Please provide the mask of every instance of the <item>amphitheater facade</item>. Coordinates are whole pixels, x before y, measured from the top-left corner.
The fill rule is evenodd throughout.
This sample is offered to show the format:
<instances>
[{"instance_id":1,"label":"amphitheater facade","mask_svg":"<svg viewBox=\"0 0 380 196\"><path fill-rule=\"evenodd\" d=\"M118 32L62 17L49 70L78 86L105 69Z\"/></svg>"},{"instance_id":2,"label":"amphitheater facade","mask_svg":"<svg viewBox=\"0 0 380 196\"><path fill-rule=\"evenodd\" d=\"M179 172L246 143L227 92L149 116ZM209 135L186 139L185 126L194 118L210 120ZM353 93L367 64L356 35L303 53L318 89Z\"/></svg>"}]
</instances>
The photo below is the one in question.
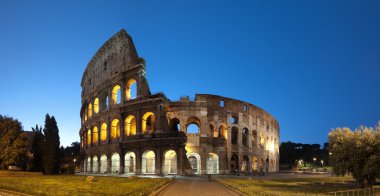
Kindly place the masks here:
<instances>
[{"instance_id":1,"label":"amphitheater facade","mask_svg":"<svg viewBox=\"0 0 380 196\"><path fill-rule=\"evenodd\" d=\"M150 90L146 76L146 63L138 54L130 36L125 30L121 30L104 43L89 62L86 68L81 81L82 91L81 98L82 106L80 111L81 121L80 137L81 145L81 171L91 173L122 174L139 175L143 174L164 175L172 174L183 175L218 174L231 174L240 173L251 174L257 172L274 172L279 170L279 125L275 118L265 111L254 105L246 102L220 96L208 94L196 94L194 100L182 96L179 101L171 101L162 93L152 94Z\"/></svg>"}]
</instances>

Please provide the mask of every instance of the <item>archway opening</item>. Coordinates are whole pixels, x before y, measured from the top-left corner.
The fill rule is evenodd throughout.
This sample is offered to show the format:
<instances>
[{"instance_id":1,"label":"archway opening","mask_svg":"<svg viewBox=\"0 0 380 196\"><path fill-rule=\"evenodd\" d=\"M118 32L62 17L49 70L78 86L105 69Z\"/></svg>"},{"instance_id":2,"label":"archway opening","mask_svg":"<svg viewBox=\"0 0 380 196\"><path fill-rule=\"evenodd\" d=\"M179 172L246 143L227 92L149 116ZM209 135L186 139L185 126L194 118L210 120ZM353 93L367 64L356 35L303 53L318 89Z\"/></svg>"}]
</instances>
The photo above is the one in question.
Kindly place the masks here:
<instances>
[{"instance_id":1,"label":"archway opening","mask_svg":"<svg viewBox=\"0 0 380 196\"><path fill-rule=\"evenodd\" d=\"M91 170L91 159L89 156L86 161L86 172L90 172Z\"/></svg>"},{"instance_id":2,"label":"archway opening","mask_svg":"<svg viewBox=\"0 0 380 196\"><path fill-rule=\"evenodd\" d=\"M94 156L92 160L92 172L94 173L98 173L98 157L96 156Z\"/></svg>"},{"instance_id":3,"label":"archway opening","mask_svg":"<svg viewBox=\"0 0 380 196\"><path fill-rule=\"evenodd\" d=\"M198 118L193 116L193 117L188 118L187 121L186 133L191 134L193 134L200 133L200 127L201 123L199 119Z\"/></svg>"},{"instance_id":4,"label":"archway opening","mask_svg":"<svg viewBox=\"0 0 380 196\"><path fill-rule=\"evenodd\" d=\"M111 124L111 138L114 139L119 138L120 136L120 126L119 121L118 119L114 119Z\"/></svg>"},{"instance_id":5,"label":"archway opening","mask_svg":"<svg viewBox=\"0 0 380 196\"><path fill-rule=\"evenodd\" d=\"M176 132L181 130L180 125L180 120L176 118L174 118L170 120L170 123L171 131Z\"/></svg>"},{"instance_id":6,"label":"archway opening","mask_svg":"<svg viewBox=\"0 0 380 196\"><path fill-rule=\"evenodd\" d=\"M100 135L101 141L106 141L107 139L107 124L106 123L103 123L102 122Z\"/></svg>"},{"instance_id":7,"label":"archway opening","mask_svg":"<svg viewBox=\"0 0 380 196\"><path fill-rule=\"evenodd\" d=\"M226 141L227 139L227 129L225 125L221 125L219 128L218 135L218 137L223 137Z\"/></svg>"},{"instance_id":8,"label":"archway opening","mask_svg":"<svg viewBox=\"0 0 380 196\"><path fill-rule=\"evenodd\" d=\"M248 173L249 171L249 160L248 156L244 155L242 159L241 170L241 172Z\"/></svg>"},{"instance_id":9,"label":"archway opening","mask_svg":"<svg viewBox=\"0 0 380 196\"><path fill-rule=\"evenodd\" d=\"M135 99L137 96L137 85L136 80L132 79L131 79L127 82L126 89L126 100L128 100Z\"/></svg>"},{"instance_id":10,"label":"archway opening","mask_svg":"<svg viewBox=\"0 0 380 196\"><path fill-rule=\"evenodd\" d=\"M248 146L248 141L247 143L249 132L247 128L243 128L242 137L242 145L244 146Z\"/></svg>"},{"instance_id":11,"label":"archway opening","mask_svg":"<svg viewBox=\"0 0 380 196\"><path fill-rule=\"evenodd\" d=\"M121 86L118 85L114 86L114 87L112 91L112 104L119 104L121 102L121 98L120 87Z\"/></svg>"},{"instance_id":12,"label":"archway opening","mask_svg":"<svg viewBox=\"0 0 380 196\"><path fill-rule=\"evenodd\" d=\"M129 173L130 174L135 173L136 169L136 156L134 152L127 152L125 155L125 173Z\"/></svg>"},{"instance_id":13,"label":"archway opening","mask_svg":"<svg viewBox=\"0 0 380 196\"><path fill-rule=\"evenodd\" d=\"M207 162L207 174L218 174L219 172L219 159L217 154L213 153L209 153L208 155Z\"/></svg>"},{"instance_id":14,"label":"archway opening","mask_svg":"<svg viewBox=\"0 0 380 196\"><path fill-rule=\"evenodd\" d=\"M144 134L149 133L153 133L155 129L155 114L152 112L147 112L143 115L142 124L142 133Z\"/></svg>"},{"instance_id":15,"label":"archway opening","mask_svg":"<svg viewBox=\"0 0 380 196\"><path fill-rule=\"evenodd\" d=\"M94 103L94 112L97 114L99 111L99 99L97 98L95 98Z\"/></svg>"},{"instance_id":16,"label":"archway opening","mask_svg":"<svg viewBox=\"0 0 380 196\"><path fill-rule=\"evenodd\" d=\"M177 174L177 156L175 151L173 150L168 150L168 151L164 153L164 161L163 168L164 174Z\"/></svg>"},{"instance_id":17,"label":"archway opening","mask_svg":"<svg viewBox=\"0 0 380 196\"><path fill-rule=\"evenodd\" d=\"M258 131L254 130L252 132L252 146L253 148L257 148L257 132Z\"/></svg>"},{"instance_id":18,"label":"archway opening","mask_svg":"<svg viewBox=\"0 0 380 196\"><path fill-rule=\"evenodd\" d=\"M144 152L142 156L142 174L154 174L155 172L155 153L153 152L154 151L148 150Z\"/></svg>"},{"instance_id":19,"label":"archway opening","mask_svg":"<svg viewBox=\"0 0 380 196\"><path fill-rule=\"evenodd\" d=\"M258 165L258 160L256 156L252 157L252 171L254 172L258 172L258 168L259 170Z\"/></svg>"},{"instance_id":20,"label":"archway opening","mask_svg":"<svg viewBox=\"0 0 380 196\"><path fill-rule=\"evenodd\" d=\"M93 139L93 144L97 144L98 140L98 128L95 126L93 129L93 137L92 135Z\"/></svg>"},{"instance_id":21,"label":"archway opening","mask_svg":"<svg viewBox=\"0 0 380 196\"><path fill-rule=\"evenodd\" d=\"M118 153L114 153L111 158L111 167L112 165L111 172L114 173L119 173L120 169L120 157Z\"/></svg>"},{"instance_id":22,"label":"archway opening","mask_svg":"<svg viewBox=\"0 0 380 196\"><path fill-rule=\"evenodd\" d=\"M89 103L88 108L88 118L91 118L92 116L92 105L93 104Z\"/></svg>"},{"instance_id":23,"label":"archway opening","mask_svg":"<svg viewBox=\"0 0 380 196\"><path fill-rule=\"evenodd\" d=\"M232 155L230 163L230 173L234 174L238 172L238 158L236 154Z\"/></svg>"},{"instance_id":24,"label":"archway opening","mask_svg":"<svg viewBox=\"0 0 380 196\"><path fill-rule=\"evenodd\" d=\"M237 139L238 141L238 128L234 126L233 128L232 126L231 133L231 144L235 145L236 144L238 143Z\"/></svg>"},{"instance_id":25,"label":"archway opening","mask_svg":"<svg viewBox=\"0 0 380 196\"><path fill-rule=\"evenodd\" d=\"M125 125L125 135L128 136L132 135L136 135L136 120L134 116L133 115L129 115L125 120L124 127Z\"/></svg>"},{"instance_id":26,"label":"archway opening","mask_svg":"<svg viewBox=\"0 0 380 196\"><path fill-rule=\"evenodd\" d=\"M201 164L201 159L199 154L195 153L189 153L188 152L187 157L190 163L192 169L195 175L196 174L200 174Z\"/></svg>"},{"instance_id":27,"label":"archway opening","mask_svg":"<svg viewBox=\"0 0 380 196\"><path fill-rule=\"evenodd\" d=\"M108 165L107 160L107 156L104 154L103 154L100 159L100 173L104 174L105 173L107 172L107 167Z\"/></svg>"},{"instance_id":28,"label":"archway opening","mask_svg":"<svg viewBox=\"0 0 380 196\"><path fill-rule=\"evenodd\" d=\"M91 131L92 130L88 129L87 134L87 144L90 145L91 143Z\"/></svg>"}]
</instances>

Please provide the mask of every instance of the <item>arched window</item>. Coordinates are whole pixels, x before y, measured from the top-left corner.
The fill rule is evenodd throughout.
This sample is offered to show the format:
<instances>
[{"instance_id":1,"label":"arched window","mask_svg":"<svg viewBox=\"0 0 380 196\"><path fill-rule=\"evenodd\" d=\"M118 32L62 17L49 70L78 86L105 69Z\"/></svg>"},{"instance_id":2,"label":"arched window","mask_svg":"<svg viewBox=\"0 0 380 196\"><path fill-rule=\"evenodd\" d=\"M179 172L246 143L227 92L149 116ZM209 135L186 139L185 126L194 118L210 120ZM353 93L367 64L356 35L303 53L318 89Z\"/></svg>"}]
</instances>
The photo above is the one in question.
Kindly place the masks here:
<instances>
[{"instance_id":1,"label":"arched window","mask_svg":"<svg viewBox=\"0 0 380 196\"><path fill-rule=\"evenodd\" d=\"M88 118L91 118L92 116L92 106L91 102L88 106Z\"/></svg>"},{"instance_id":2,"label":"arched window","mask_svg":"<svg viewBox=\"0 0 380 196\"><path fill-rule=\"evenodd\" d=\"M214 153L209 153L207 160L207 174L218 174L219 172L219 162L218 155Z\"/></svg>"},{"instance_id":3,"label":"arched window","mask_svg":"<svg viewBox=\"0 0 380 196\"><path fill-rule=\"evenodd\" d=\"M243 128L242 137L242 143L244 146L248 146L248 142L247 141L249 133L248 129L247 128Z\"/></svg>"},{"instance_id":4,"label":"arched window","mask_svg":"<svg viewBox=\"0 0 380 196\"><path fill-rule=\"evenodd\" d=\"M96 156L94 156L92 162L92 172L94 173L98 173L98 157Z\"/></svg>"},{"instance_id":5,"label":"arched window","mask_svg":"<svg viewBox=\"0 0 380 196\"><path fill-rule=\"evenodd\" d=\"M218 130L216 129L215 128L213 124L210 124L210 135L213 137L218 137Z\"/></svg>"},{"instance_id":6,"label":"arched window","mask_svg":"<svg viewBox=\"0 0 380 196\"><path fill-rule=\"evenodd\" d=\"M111 138L114 139L119 138L120 136L120 126L119 121L118 119L114 119L111 124Z\"/></svg>"},{"instance_id":7,"label":"arched window","mask_svg":"<svg viewBox=\"0 0 380 196\"><path fill-rule=\"evenodd\" d=\"M119 173L120 169L120 157L118 153L114 153L111 158L111 167L112 165L111 172L114 173Z\"/></svg>"},{"instance_id":8,"label":"arched window","mask_svg":"<svg viewBox=\"0 0 380 196\"><path fill-rule=\"evenodd\" d=\"M177 174L177 156L175 151L173 150L168 150L168 151L164 153L164 158L165 156L163 168L164 174Z\"/></svg>"},{"instance_id":9,"label":"arched window","mask_svg":"<svg viewBox=\"0 0 380 196\"><path fill-rule=\"evenodd\" d=\"M97 113L99 112L99 99L97 98L95 98L94 103L94 112Z\"/></svg>"},{"instance_id":10,"label":"arched window","mask_svg":"<svg viewBox=\"0 0 380 196\"><path fill-rule=\"evenodd\" d=\"M124 126L125 131L125 135L128 136L132 135L136 135L136 121L134 116L133 115L129 115L125 120Z\"/></svg>"},{"instance_id":11,"label":"arched window","mask_svg":"<svg viewBox=\"0 0 380 196\"><path fill-rule=\"evenodd\" d=\"M231 124L238 124L238 117L236 116L231 116L230 121Z\"/></svg>"},{"instance_id":12,"label":"arched window","mask_svg":"<svg viewBox=\"0 0 380 196\"><path fill-rule=\"evenodd\" d=\"M120 87L121 86L118 85L114 86L114 87L112 91L112 102L115 106L115 104L119 104L121 101Z\"/></svg>"},{"instance_id":13,"label":"arched window","mask_svg":"<svg viewBox=\"0 0 380 196\"><path fill-rule=\"evenodd\" d=\"M258 131L254 130L252 132L252 146L253 148L257 148L257 140L258 140L257 136L257 132Z\"/></svg>"},{"instance_id":14,"label":"arched window","mask_svg":"<svg viewBox=\"0 0 380 196\"><path fill-rule=\"evenodd\" d=\"M170 120L170 123L171 131L176 132L181 130L180 124L180 120L176 118L174 118Z\"/></svg>"},{"instance_id":15,"label":"arched window","mask_svg":"<svg viewBox=\"0 0 380 196\"><path fill-rule=\"evenodd\" d=\"M135 99L137 96L137 89L136 80L132 79L130 79L127 83L126 88L127 86L126 91L126 100L128 100Z\"/></svg>"},{"instance_id":16,"label":"arched window","mask_svg":"<svg viewBox=\"0 0 380 196\"><path fill-rule=\"evenodd\" d=\"M84 120L85 123L87 120L87 113L88 113L87 109L85 109Z\"/></svg>"},{"instance_id":17,"label":"arched window","mask_svg":"<svg viewBox=\"0 0 380 196\"><path fill-rule=\"evenodd\" d=\"M186 133L194 134L195 133L200 133L200 124L201 124L200 120L196 117L191 117L187 119L187 122Z\"/></svg>"},{"instance_id":18,"label":"arched window","mask_svg":"<svg viewBox=\"0 0 380 196\"><path fill-rule=\"evenodd\" d=\"M98 141L98 128L95 126L93 129L93 142L95 145Z\"/></svg>"},{"instance_id":19,"label":"arched window","mask_svg":"<svg viewBox=\"0 0 380 196\"><path fill-rule=\"evenodd\" d=\"M221 125L219 128L218 135L218 137L223 137L226 141L227 139L227 129L225 125Z\"/></svg>"},{"instance_id":20,"label":"arched window","mask_svg":"<svg viewBox=\"0 0 380 196\"><path fill-rule=\"evenodd\" d=\"M238 128L234 126L233 128L232 126L231 135L231 144L237 144L238 136Z\"/></svg>"},{"instance_id":21,"label":"arched window","mask_svg":"<svg viewBox=\"0 0 380 196\"><path fill-rule=\"evenodd\" d=\"M107 165L108 167L107 156L104 154L103 154L100 159L100 173L104 174L105 173L107 172Z\"/></svg>"},{"instance_id":22,"label":"arched window","mask_svg":"<svg viewBox=\"0 0 380 196\"><path fill-rule=\"evenodd\" d=\"M125 173L135 173L136 169L136 156L134 152L127 152L125 155Z\"/></svg>"},{"instance_id":23,"label":"arched window","mask_svg":"<svg viewBox=\"0 0 380 196\"><path fill-rule=\"evenodd\" d=\"M88 145L91 144L91 131L92 130L88 129L87 134L87 143Z\"/></svg>"},{"instance_id":24,"label":"arched window","mask_svg":"<svg viewBox=\"0 0 380 196\"><path fill-rule=\"evenodd\" d=\"M142 174L154 174L155 172L155 153L153 152L154 151L148 150L144 152L142 156Z\"/></svg>"},{"instance_id":25,"label":"arched window","mask_svg":"<svg viewBox=\"0 0 380 196\"><path fill-rule=\"evenodd\" d=\"M100 135L101 141L106 141L107 139L107 124L106 123L103 123L102 122Z\"/></svg>"},{"instance_id":26,"label":"arched window","mask_svg":"<svg viewBox=\"0 0 380 196\"><path fill-rule=\"evenodd\" d=\"M154 113L150 112L146 112L143 116L142 121L142 133L144 134L153 132L155 129L155 117Z\"/></svg>"}]
</instances>

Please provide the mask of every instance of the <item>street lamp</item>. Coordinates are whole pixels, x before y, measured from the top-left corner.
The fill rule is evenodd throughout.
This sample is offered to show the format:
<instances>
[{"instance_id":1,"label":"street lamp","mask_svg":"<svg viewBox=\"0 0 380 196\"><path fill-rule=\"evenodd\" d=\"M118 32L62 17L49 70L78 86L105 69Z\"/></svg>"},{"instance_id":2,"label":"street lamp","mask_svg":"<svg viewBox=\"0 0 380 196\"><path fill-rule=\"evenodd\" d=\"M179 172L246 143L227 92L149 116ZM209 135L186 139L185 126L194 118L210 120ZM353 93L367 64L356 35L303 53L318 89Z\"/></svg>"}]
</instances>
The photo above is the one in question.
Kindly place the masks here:
<instances>
[{"instance_id":1,"label":"street lamp","mask_svg":"<svg viewBox=\"0 0 380 196\"><path fill-rule=\"evenodd\" d=\"M322 167L323 167L324 161L322 159L321 162Z\"/></svg>"},{"instance_id":2,"label":"street lamp","mask_svg":"<svg viewBox=\"0 0 380 196\"><path fill-rule=\"evenodd\" d=\"M316 158L314 157L313 159L314 163L314 167L316 167L315 160L316 162Z\"/></svg>"}]
</instances>

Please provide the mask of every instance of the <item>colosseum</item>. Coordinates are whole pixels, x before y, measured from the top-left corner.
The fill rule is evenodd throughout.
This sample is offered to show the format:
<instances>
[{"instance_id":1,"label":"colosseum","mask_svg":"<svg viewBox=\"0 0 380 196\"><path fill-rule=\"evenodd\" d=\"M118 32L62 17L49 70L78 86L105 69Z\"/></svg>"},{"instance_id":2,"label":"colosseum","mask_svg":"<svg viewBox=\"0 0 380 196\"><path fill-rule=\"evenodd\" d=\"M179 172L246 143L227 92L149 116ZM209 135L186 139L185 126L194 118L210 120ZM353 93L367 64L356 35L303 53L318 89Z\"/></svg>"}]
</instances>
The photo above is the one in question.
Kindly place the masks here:
<instances>
[{"instance_id":1,"label":"colosseum","mask_svg":"<svg viewBox=\"0 0 380 196\"><path fill-rule=\"evenodd\" d=\"M251 174L257 172L274 172L279 170L279 125L275 118L262 109L252 104L242 101L216 95L206 94L196 94L194 100L186 96L180 97L179 101L172 101L162 93L151 94L146 75L146 64L143 58L139 57L131 37L125 30L121 30L104 43L92 58L86 68L81 81L82 91L81 98L82 106L80 111L81 121L80 137L81 143L81 172L107 174L148 175L191 175L214 174Z\"/></svg>"}]
</instances>

